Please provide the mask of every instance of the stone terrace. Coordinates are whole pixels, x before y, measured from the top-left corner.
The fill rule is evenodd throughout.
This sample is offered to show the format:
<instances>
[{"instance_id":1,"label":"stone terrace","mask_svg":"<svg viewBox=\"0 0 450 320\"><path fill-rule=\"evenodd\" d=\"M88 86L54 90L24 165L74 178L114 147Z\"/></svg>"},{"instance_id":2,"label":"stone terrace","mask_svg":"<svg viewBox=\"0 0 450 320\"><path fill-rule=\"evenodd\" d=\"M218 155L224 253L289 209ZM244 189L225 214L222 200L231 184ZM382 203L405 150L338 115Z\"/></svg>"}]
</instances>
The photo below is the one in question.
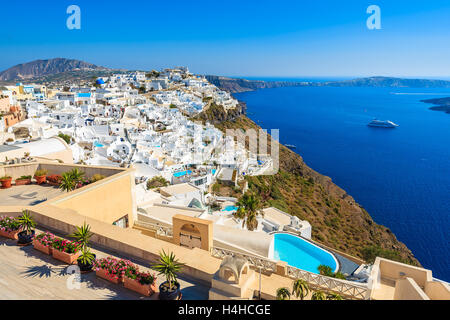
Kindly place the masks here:
<instances>
[{"instance_id":1,"label":"stone terrace","mask_svg":"<svg viewBox=\"0 0 450 320\"><path fill-rule=\"evenodd\" d=\"M67 266L57 260L34 249L32 245L24 247L17 246L17 241L0 237L0 263L1 267L0 280L0 300L10 300L14 299L23 300L108 300L112 299L129 300L136 300L140 299L157 300L157 294L147 297L141 296L133 291L127 289L122 286L113 284L96 276L94 272L81 275L81 289L69 289L67 283L71 276L66 272ZM179 280L182 288L183 300L203 300L208 299L209 286L181 278ZM100 258L110 256L116 256L94 249L93 252ZM148 267L137 263L141 271L150 271ZM157 286L164 281L163 277L158 276Z\"/></svg>"},{"instance_id":2,"label":"stone terrace","mask_svg":"<svg viewBox=\"0 0 450 320\"><path fill-rule=\"evenodd\" d=\"M48 185L43 185L31 184L29 185L17 186L13 186L12 188L0 190L0 203L4 206L33 206L54 198L66 193L57 187L55 187Z\"/></svg>"}]
</instances>

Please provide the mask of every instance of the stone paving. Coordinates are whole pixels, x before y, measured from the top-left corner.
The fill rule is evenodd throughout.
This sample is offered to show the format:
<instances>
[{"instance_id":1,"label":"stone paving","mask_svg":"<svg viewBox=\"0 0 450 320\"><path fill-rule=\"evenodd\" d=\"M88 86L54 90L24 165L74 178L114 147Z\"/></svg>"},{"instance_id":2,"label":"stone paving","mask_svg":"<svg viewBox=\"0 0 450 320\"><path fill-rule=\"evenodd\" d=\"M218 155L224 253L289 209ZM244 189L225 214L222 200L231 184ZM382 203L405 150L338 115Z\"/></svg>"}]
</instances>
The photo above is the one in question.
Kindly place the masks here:
<instances>
[{"instance_id":1,"label":"stone paving","mask_svg":"<svg viewBox=\"0 0 450 320\"><path fill-rule=\"evenodd\" d=\"M72 279L76 276L67 272L68 266L43 253L34 249L32 245L22 247L17 245L17 241L0 237L0 300L9 300L13 299L24 300L128 300L146 299L151 300L157 300L157 294L147 297L142 296L119 285L113 284L96 276L94 272L81 275L80 288L76 288L77 282ZM179 279L182 288L183 300L207 300L209 287L195 283L191 280ZM98 258L105 257L110 254L93 249ZM138 265L142 271L148 271L147 266ZM163 278L158 276L157 285L163 282Z\"/></svg>"},{"instance_id":2,"label":"stone paving","mask_svg":"<svg viewBox=\"0 0 450 320\"><path fill-rule=\"evenodd\" d=\"M13 185L11 188L5 189L0 189L0 204L3 206L30 206L38 204L56 197L64 193L65 192L56 187L48 185L43 185L31 184L29 185L17 186Z\"/></svg>"}]
</instances>

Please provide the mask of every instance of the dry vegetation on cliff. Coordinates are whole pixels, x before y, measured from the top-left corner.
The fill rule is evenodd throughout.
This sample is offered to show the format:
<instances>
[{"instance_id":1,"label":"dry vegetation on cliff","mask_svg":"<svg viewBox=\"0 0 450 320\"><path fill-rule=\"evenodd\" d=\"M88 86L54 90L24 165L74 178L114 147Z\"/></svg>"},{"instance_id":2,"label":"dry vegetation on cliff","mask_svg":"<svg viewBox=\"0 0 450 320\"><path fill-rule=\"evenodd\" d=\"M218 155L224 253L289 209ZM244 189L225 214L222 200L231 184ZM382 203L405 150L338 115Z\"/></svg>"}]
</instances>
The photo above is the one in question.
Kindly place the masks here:
<instances>
[{"instance_id":1,"label":"dry vegetation on cliff","mask_svg":"<svg viewBox=\"0 0 450 320\"><path fill-rule=\"evenodd\" d=\"M375 256L381 256L391 259L415 265L420 265L411 252L403 243L399 242L391 231L384 226L376 224L368 213L349 195L343 190L334 184L331 179L316 172L307 166L299 155L280 144L280 170L276 175L264 176L246 177L250 189L260 196L267 206L273 206L307 221L311 222L313 239L333 248L364 259L369 262L373 260ZM208 121L224 132L228 128L241 129L243 133L250 128L259 129L257 125L243 114L227 113L221 106L216 106L197 116L194 120Z\"/></svg>"}]
</instances>

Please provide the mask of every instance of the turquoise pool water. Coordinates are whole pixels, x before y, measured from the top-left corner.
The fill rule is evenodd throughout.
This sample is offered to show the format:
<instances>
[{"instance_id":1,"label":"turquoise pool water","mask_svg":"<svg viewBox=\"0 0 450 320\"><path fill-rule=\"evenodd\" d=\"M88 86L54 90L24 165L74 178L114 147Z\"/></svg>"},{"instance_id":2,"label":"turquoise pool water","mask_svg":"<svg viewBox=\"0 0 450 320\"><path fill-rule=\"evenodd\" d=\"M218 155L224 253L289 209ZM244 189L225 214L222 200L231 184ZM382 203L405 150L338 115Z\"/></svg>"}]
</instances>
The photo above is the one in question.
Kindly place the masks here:
<instances>
[{"instance_id":1,"label":"turquoise pool water","mask_svg":"<svg viewBox=\"0 0 450 320\"><path fill-rule=\"evenodd\" d=\"M319 274L317 267L322 264L330 267L335 272L337 271L338 267L337 261L332 254L313 244L299 237L289 234L283 233L274 234L274 259L287 262L291 266L314 273Z\"/></svg>"},{"instance_id":2,"label":"turquoise pool water","mask_svg":"<svg viewBox=\"0 0 450 320\"><path fill-rule=\"evenodd\" d=\"M184 170L186 171L182 171L174 173L173 176L179 178L177 177L182 177L186 175L186 174L190 174L193 172L190 170Z\"/></svg>"},{"instance_id":3,"label":"turquoise pool water","mask_svg":"<svg viewBox=\"0 0 450 320\"><path fill-rule=\"evenodd\" d=\"M235 211L239 208L235 206L230 206L232 205L228 206L221 210L221 211L232 212L230 211Z\"/></svg>"},{"instance_id":4,"label":"turquoise pool water","mask_svg":"<svg viewBox=\"0 0 450 320\"><path fill-rule=\"evenodd\" d=\"M94 144L95 147L103 147L105 146L97 141L95 141Z\"/></svg>"}]
</instances>

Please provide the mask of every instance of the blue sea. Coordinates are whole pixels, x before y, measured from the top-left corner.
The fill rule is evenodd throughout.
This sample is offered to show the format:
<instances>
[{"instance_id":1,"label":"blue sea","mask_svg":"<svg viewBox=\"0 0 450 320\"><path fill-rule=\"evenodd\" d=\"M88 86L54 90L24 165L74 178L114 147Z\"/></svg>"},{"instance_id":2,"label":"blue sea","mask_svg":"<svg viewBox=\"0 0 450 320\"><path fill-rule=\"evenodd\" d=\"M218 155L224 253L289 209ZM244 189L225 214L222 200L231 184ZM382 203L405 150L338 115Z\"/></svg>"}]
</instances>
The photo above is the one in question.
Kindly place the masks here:
<instances>
[{"instance_id":1,"label":"blue sea","mask_svg":"<svg viewBox=\"0 0 450 320\"><path fill-rule=\"evenodd\" d=\"M394 232L398 239L407 245L424 267L432 269L434 277L450 282L450 114L429 110L429 105L419 101L424 99L450 96L450 88L414 89L410 88L328 87L287 87L234 94L236 98L247 103L249 117L266 129L280 129L280 142L297 146L296 152L300 154L308 165L317 171L332 178L334 182L355 198L370 214L377 223L387 226ZM395 129L370 128L366 125L374 118L393 121L401 126Z\"/></svg>"}]
</instances>

